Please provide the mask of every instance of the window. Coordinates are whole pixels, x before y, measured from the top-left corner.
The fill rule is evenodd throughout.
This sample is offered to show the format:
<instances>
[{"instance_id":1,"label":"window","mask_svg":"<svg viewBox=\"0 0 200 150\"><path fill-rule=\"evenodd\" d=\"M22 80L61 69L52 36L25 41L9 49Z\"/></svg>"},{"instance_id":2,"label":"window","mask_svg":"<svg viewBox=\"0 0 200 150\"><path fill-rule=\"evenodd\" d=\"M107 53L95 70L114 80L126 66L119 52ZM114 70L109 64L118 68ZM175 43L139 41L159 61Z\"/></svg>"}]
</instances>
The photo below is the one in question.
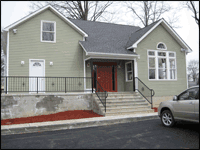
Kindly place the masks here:
<instances>
[{"instance_id":1,"label":"window","mask_svg":"<svg viewBox=\"0 0 200 150\"><path fill-rule=\"evenodd\" d=\"M148 50L148 76L149 80L176 80L176 71L177 73L176 64L176 59L175 52L165 52L156 50Z\"/></svg>"},{"instance_id":2,"label":"window","mask_svg":"<svg viewBox=\"0 0 200 150\"><path fill-rule=\"evenodd\" d=\"M56 22L50 21L43 21L42 19L41 24L41 41L44 42L56 42Z\"/></svg>"},{"instance_id":3,"label":"window","mask_svg":"<svg viewBox=\"0 0 200 150\"><path fill-rule=\"evenodd\" d=\"M132 63L133 62L128 62L125 64L126 74L126 81L133 81L133 73L132 68L133 70Z\"/></svg>"},{"instance_id":4,"label":"window","mask_svg":"<svg viewBox=\"0 0 200 150\"><path fill-rule=\"evenodd\" d=\"M193 89L189 89L179 95L178 98L180 100L194 100L198 98L197 95L197 94L199 90L199 88L191 88Z\"/></svg>"},{"instance_id":5,"label":"window","mask_svg":"<svg viewBox=\"0 0 200 150\"><path fill-rule=\"evenodd\" d=\"M161 42L157 44L157 49L163 50L167 50L167 48L165 44Z\"/></svg>"}]
</instances>

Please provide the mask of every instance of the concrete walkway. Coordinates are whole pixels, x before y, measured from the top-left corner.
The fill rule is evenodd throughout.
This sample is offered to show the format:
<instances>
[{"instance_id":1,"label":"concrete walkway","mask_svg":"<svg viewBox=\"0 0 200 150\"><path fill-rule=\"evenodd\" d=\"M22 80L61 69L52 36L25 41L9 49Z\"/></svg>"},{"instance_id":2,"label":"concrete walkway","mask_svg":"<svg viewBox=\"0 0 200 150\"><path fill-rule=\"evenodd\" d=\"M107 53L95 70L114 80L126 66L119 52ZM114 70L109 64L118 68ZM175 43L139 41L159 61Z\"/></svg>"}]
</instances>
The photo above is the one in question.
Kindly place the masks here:
<instances>
[{"instance_id":1,"label":"concrete walkway","mask_svg":"<svg viewBox=\"0 0 200 150\"><path fill-rule=\"evenodd\" d=\"M49 131L59 130L72 129L81 128L92 127L108 125L116 124L121 123L135 122L138 121L153 119L159 119L157 111L153 113L149 113L126 115L115 116L97 117L92 118L76 119L71 120L53 121L48 122L32 123L21 124L7 125L2 125L1 128L1 135L19 134L28 133L38 132Z\"/></svg>"}]
</instances>

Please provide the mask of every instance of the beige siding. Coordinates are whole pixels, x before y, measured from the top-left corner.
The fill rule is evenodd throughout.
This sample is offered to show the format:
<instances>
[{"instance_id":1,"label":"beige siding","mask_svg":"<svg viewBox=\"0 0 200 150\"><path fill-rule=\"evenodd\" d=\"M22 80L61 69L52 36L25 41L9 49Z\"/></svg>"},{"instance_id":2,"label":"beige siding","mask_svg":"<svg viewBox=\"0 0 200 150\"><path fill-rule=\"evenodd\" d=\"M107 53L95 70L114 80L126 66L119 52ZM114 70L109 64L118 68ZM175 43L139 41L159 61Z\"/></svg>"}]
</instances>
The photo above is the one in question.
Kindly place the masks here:
<instances>
[{"instance_id":1,"label":"beige siding","mask_svg":"<svg viewBox=\"0 0 200 150\"><path fill-rule=\"evenodd\" d=\"M187 88L186 71L186 66L185 53L181 51L181 47L173 38L163 27L164 26L160 25L155 29L144 39L139 43L136 52L140 55L140 59L138 59L138 77L149 87L155 90L156 94L155 96L169 96L178 94L182 91ZM149 81L148 78L148 68L147 53L147 49L150 50L156 50L156 45L157 47L158 42L162 42L166 44L167 48L167 51L172 51L176 52L177 73L177 81Z\"/></svg>"},{"instance_id":2,"label":"beige siding","mask_svg":"<svg viewBox=\"0 0 200 150\"><path fill-rule=\"evenodd\" d=\"M45 59L45 76L73 77L84 77L83 70L83 51L78 42L84 38L76 31L60 18L53 13L49 10L45 10L45 11L15 28L17 29L17 34L13 34L12 29L11 29L9 34L10 38L9 61L9 76L29 76L29 59ZM56 43L48 43L40 41L41 20L54 21L56 22ZM25 65L21 66L21 61L25 61ZM51 61L53 62L53 66L50 66L49 63Z\"/></svg>"}]
</instances>

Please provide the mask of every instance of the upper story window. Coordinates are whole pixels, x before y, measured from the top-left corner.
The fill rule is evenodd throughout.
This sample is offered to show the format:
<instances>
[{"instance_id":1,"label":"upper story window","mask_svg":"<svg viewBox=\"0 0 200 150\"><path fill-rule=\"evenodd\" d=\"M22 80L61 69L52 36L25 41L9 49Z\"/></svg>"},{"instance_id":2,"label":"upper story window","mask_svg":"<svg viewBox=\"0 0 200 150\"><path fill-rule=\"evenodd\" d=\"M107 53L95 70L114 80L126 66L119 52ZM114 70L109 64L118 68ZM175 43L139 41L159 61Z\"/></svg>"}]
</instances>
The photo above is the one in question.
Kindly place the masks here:
<instances>
[{"instance_id":1,"label":"upper story window","mask_svg":"<svg viewBox=\"0 0 200 150\"><path fill-rule=\"evenodd\" d=\"M167 50L167 48L165 44L161 42L157 44L157 49L163 50Z\"/></svg>"},{"instance_id":2,"label":"upper story window","mask_svg":"<svg viewBox=\"0 0 200 150\"><path fill-rule=\"evenodd\" d=\"M51 42L55 43L56 41L56 22L52 21L46 21L42 20L41 23L41 42Z\"/></svg>"}]
</instances>

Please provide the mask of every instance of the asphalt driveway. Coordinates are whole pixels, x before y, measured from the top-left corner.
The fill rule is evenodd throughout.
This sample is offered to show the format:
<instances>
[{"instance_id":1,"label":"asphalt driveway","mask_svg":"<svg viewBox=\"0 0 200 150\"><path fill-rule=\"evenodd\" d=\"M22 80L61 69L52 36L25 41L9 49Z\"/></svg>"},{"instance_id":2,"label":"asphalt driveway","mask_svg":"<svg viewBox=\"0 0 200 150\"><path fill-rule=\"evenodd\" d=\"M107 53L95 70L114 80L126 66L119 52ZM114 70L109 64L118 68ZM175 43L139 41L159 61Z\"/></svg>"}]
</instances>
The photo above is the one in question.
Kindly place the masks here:
<instances>
[{"instance_id":1,"label":"asphalt driveway","mask_svg":"<svg viewBox=\"0 0 200 150\"><path fill-rule=\"evenodd\" d=\"M44 148L49 149L79 149L83 148L102 149L106 148L111 149L186 149L190 148L195 149L199 149L199 124L195 124L187 122L182 123L178 123L175 127L171 128L167 128L162 125L159 119L155 119L151 120L141 121L135 122L104 126L84 128L82 129L77 129L54 131L41 132L37 133L32 133L11 135L7 135L1 136L1 148L4 149L34 149Z\"/></svg>"}]
</instances>

